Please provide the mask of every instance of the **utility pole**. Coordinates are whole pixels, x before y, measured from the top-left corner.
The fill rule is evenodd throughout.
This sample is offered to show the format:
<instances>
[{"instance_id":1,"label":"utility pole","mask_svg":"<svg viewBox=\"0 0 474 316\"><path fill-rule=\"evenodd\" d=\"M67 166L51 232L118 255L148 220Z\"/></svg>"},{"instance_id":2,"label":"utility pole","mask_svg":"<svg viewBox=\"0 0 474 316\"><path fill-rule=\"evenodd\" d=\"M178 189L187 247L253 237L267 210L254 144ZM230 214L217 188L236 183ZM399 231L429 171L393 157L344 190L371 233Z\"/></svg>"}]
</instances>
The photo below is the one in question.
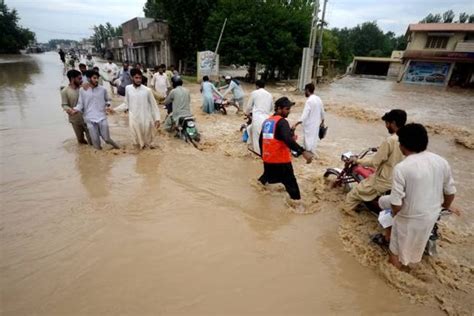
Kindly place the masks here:
<instances>
[{"instance_id":1,"label":"utility pole","mask_svg":"<svg viewBox=\"0 0 474 316\"><path fill-rule=\"evenodd\" d=\"M211 66L211 75L213 70L216 63L217 55L220 44L225 28L227 20L227 18L225 18L225 20L221 29L220 35L215 49L213 58Z\"/></svg>"},{"instance_id":2,"label":"utility pole","mask_svg":"<svg viewBox=\"0 0 474 316\"><path fill-rule=\"evenodd\" d=\"M316 43L317 24L318 20L319 6L319 0L315 0L314 5L311 26L309 43L308 47L312 49L313 51L312 56L314 56L314 51Z\"/></svg>"},{"instance_id":3,"label":"utility pole","mask_svg":"<svg viewBox=\"0 0 474 316\"><path fill-rule=\"evenodd\" d=\"M312 5L313 5L313 11L310 30L309 42L308 47L303 47L302 61L300 71L299 73L298 88L300 91L304 91L304 86L308 83L312 81L313 67L315 55L318 16L319 10L319 0L315 0Z\"/></svg>"},{"instance_id":4,"label":"utility pole","mask_svg":"<svg viewBox=\"0 0 474 316\"><path fill-rule=\"evenodd\" d=\"M326 7L328 0L324 0L322 15L320 22L318 33L318 39L315 48L315 59L313 71L313 77L315 82L318 83L320 78L322 77L322 69L320 69L320 62L322 54L323 46L323 34L325 21L325 17Z\"/></svg>"},{"instance_id":5,"label":"utility pole","mask_svg":"<svg viewBox=\"0 0 474 316\"><path fill-rule=\"evenodd\" d=\"M215 51L214 53L216 57L220 44L223 34L226 24L227 20L227 19L226 17L222 27L218 41L216 47Z\"/></svg>"}]
</instances>

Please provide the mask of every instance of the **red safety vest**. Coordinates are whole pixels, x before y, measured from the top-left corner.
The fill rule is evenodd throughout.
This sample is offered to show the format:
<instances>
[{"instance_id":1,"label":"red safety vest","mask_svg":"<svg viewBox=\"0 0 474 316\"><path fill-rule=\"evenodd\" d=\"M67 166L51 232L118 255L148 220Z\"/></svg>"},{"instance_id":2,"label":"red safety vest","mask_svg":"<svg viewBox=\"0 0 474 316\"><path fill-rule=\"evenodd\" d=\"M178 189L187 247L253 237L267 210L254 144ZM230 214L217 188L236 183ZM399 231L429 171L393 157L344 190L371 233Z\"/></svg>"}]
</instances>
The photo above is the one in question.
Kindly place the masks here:
<instances>
[{"instance_id":1,"label":"red safety vest","mask_svg":"<svg viewBox=\"0 0 474 316\"><path fill-rule=\"evenodd\" d=\"M283 118L279 115L275 115L265 120L262 126L262 158L265 163L291 163L291 155L289 147L282 141L275 138L276 125Z\"/></svg>"}]
</instances>

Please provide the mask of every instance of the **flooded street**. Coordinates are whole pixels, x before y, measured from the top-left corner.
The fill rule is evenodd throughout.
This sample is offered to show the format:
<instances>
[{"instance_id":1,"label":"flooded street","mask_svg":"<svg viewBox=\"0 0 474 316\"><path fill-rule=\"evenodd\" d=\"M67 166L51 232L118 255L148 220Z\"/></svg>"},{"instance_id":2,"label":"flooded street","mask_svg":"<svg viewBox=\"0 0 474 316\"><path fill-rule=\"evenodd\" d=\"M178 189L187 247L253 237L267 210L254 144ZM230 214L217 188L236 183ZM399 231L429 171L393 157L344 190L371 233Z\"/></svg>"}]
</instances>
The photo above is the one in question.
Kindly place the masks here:
<instances>
[{"instance_id":1,"label":"flooded street","mask_svg":"<svg viewBox=\"0 0 474 316\"><path fill-rule=\"evenodd\" d=\"M437 86L398 83L395 81L353 77L349 76L335 82L329 86L324 87L320 94L327 102L348 105L355 105L367 109L373 110L380 114L387 108L404 108L410 115L409 119L426 123L443 124L472 129L474 118L473 103L474 105L474 92L472 89L450 88L445 88ZM383 98L377 98L377 96L383 96Z\"/></svg>"},{"instance_id":2,"label":"flooded street","mask_svg":"<svg viewBox=\"0 0 474 316\"><path fill-rule=\"evenodd\" d=\"M155 141L158 149L138 152L131 147L126 114L109 116L111 135L123 148L115 151L108 146L101 153L77 144L71 127L60 105L59 86L65 82L57 53L47 53L43 55L0 57L0 183L1 212L0 241L1 315L210 315L331 315L415 315L471 314L474 309L474 255L472 250L474 221L473 151L455 143L450 133L430 137L430 149L449 159L459 191L455 202L463 211L463 217L445 219L441 225L440 256L426 259L410 274L396 271L385 263L384 252L367 242L369 234L377 230L375 220L368 215L350 216L340 211L342 193L329 188L321 177L325 168L340 165L339 154L346 150L358 151L370 146L377 146L386 135L385 125L374 119L344 115L342 106L367 109L379 114L393 108L406 108L410 120L471 129L473 118L473 91L446 91L374 80L345 78L321 89L321 97L332 108L328 113L329 136L320 145L319 159L307 166L299 158L294 165L308 215L296 215L287 203L285 191L278 186L262 190L256 180L262 171L261 161L247 151L238 131L243 119L234 114L205 116L200 110L201 100L198 84L184 84L192 93L192 107L203 136L201 151L161 131ZM304 97L288 94L298 103L289 119L295 121L302 110ZM275 98L287 93L275 87L270 89ZM251 92L252 86L245 86L246 94Z\"/></svg>"}]
</instances>

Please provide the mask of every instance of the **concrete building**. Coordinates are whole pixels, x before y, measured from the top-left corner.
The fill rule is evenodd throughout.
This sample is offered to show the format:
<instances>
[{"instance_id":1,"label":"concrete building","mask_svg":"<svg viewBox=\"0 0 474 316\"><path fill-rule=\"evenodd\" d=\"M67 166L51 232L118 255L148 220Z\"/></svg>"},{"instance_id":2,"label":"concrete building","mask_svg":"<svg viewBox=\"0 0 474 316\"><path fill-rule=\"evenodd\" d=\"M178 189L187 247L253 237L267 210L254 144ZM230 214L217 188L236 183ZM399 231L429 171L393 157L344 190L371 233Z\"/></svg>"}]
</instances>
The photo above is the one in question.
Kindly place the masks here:
<instances>
[{"instance_id":1,"label":"concrete building","mask_svg":"<svg viewBox=\"0 0 474 316\"><path fill-rule=\"evenodd\" d=\"M122 24L122 38L110 39L107 48L113 50L115 59L128 60L131 62L139 62L149 67L165 63L167 66L176 63L170 46L169 29L168 24L164 21L157 21L151 18L146 18L136 17Z\"/></svg>"},{"instance_id":2,"label":"concrete building","mask_svg":"<svg viewBox=\"0 0 474 316\"><path fill-rule=\"evenodd\" d=\"M431 84L470 87L474 87L474 24L470 23L421 23L419 24L410 24L406 33L408 44L403 56L404 67L402 72L399 75L399 81L423 84Z\"/></svg>"},{"instance_id":3,"label":"concrete building","mask_svg":"<svg viewBox=\"0 0 474 316\"><path fill-rule=\"evenodd\" d=\"M91 40L85 39L83 39L78 43L77 48L85 52L91 54L96 52L95 48Z\"/></svg>"},{"instance_id":4,"label":"concrete building","mask_svg":"<svg viewBox=\"0 0 474 316\"><path fill-rule=\"evenodd\" d=\"M106 48L109 51L113 54L113 59L116 61L122 62L127 59L126 56L123 44L123 38L124 37L120 36L119 37L115 37L107 39Z\"/></svg>"},{"instance_id":5,"label":"concrete building","mask_svg":"<svg viewBox=\"0 0 474 316\"><path fill-rule=\"evenodd\" d=\"M351 64L348 69L347 73L354 75L360 75L366 77L372 77L392 79L396 79L399 75L400 71L402 68L402 61L403 51L393 51L391 57L371 57L355 56Z\"/></svg>"}]
</instances>

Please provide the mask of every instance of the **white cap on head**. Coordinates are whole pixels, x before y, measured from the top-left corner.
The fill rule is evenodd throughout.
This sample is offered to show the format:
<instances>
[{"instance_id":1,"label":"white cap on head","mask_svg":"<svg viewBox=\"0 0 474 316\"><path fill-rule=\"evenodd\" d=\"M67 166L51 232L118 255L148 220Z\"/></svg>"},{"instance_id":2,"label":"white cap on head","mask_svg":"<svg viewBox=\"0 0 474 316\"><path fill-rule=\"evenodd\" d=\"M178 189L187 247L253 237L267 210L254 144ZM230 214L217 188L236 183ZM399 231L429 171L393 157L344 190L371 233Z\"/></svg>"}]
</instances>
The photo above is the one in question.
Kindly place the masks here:
<instances>
[{"instance_id":1,"label":"white cap on head","mask_svg":"<svg viewBox=\"0 0 474 316\"><path fill-rule=\"evenodd\" d=\"M226 76L225 77L226 80L230 80L231 78L232 77L228 75Z\"/></svg>"}]
</instances>

